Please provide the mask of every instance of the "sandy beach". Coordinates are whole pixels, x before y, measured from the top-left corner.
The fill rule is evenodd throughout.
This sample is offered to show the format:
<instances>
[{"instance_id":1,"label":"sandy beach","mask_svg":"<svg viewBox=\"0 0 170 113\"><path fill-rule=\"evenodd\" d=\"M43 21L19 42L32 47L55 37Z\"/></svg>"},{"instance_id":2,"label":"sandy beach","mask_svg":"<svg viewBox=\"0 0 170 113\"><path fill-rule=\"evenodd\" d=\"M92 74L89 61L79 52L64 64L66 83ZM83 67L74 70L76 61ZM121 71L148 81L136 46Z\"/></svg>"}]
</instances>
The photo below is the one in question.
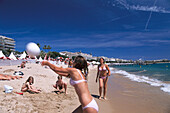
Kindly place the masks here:
<instances>
[{"instance_id":1,"label":"sandy beach","mask_svg":"<svg viewBox=\"0 0 170 113\"><path fill-rule=\"evenodd\" d=\"M54 72L47 68L42 67L40 64L26 64L26 68L22 69L18 68L16 65L12 66L3 66L0 72L6 74L12 75L14 71L22 71L24 74L23 78L22 78L18 80L4 81L0 81L0 102L1 100L0 107L0 111L2 111L2 113L12 112L19 113L44 113L48 112L53 113L59 112L64 113L70 112L70 110L74 110L75 106L79 106L78 100L73 88L69 84L68 87L68 93L66 96L63 92L63 94L57 94L53 91L57 91L51 85L55 84L57 75ZM27 79L29 76L33 76L35 80L34 85L35 87L39 88L43 91L42 92L38 94L31 94L25 91L23 95L19 95L13 92L12 94L6 94L5 95L3 86L6 85L12 86L14 89L13 91L21 92L20 90L22 85ZM67 83L69 79L67 79L63 78L63 79Z\"/></svg>"},{"instance_id":2,"label":"sandy beach","mask_svg":"<svg viewBox=\"0 0 170 113\"><path fill-rule=\"evenodd\" d=\"M56 83L57 78L56 78L58 75L48 68L43 67L39 64L30 63L26 63L26 68L22 69L17 67L17 65L11 66L1 66L0 73L2 74L6 74L13 75L14 71L22 71L24 74L23 78L16 80L4 81L0 81L0 109L1 113L48 113L46 112L53 113L70 113L74 112L75 113L79 113L81 110L80 104L77 96L75 92L73 87L69 84L69 79L67 78L63 78L63 81L67 82L68 86L68 94L64 94L64 93L60 94L56 94L55 92L56 90L51 86ZM29 76L33 76L35 80L34 85L35 87L39 88L43 91L42 92L38 94L31 94L27 92L24 92L22 96L13 92L21 92L20 90L22 85L27 79ZM95 69L90 69L89 80L90 91L92 91L93 95L97 95L98 91L99 90L95 90L98 84L93 85L94 83L92 79L91 78ZM111 105L107 103L109 102L100 102L96 97L95 99L99 105L100 109L99 113L103 113L105 109L106 108L102 108L103 105ZM13 87L14 89L12 93L6 94L4 91L4 85L8 85ZM63 65L61 66L65 67L67 66Z\"/></svg>"},{"instance_id":3,"label":"sandy beach","mask_svg":"<svg viewBox=\"0 0 170 113\"><path fill-rule=\"evenodd\" d=\"M5 74L13 75L14 71L22 71L24 74L23 78L17 80L5 81L0 81L0 109L1 113L48 113L81 113L81 107L77 96L75 92L73 87L69 83L69 78L62 78L68 85L68 94L56 94L55 91L56 91L52 86L56 81L58 75L48 68L43 67L39 64L27 63L26 68L22 69L17 67L17 65L11 66L1 66L0 73ZM109 77L108 88L108 100L98 100L98 85L95 81L97 70L96 66L90 66L90 71L88 79L88 84L90 92L98 104L99 106L99 113L170 113L169 105L170 107L170 95L162 91L158 88L150 86L148 84L133 82L128 79L119 75L113 75ZM29 76L33 76L35 80L34 86L42 89L42 92L38 94L32 94L25 92L21 95L14 93L15 91L20 92L21 86L26 80ZM7 94L4 91L4 85L8 85L14 87L13 93ZM66 67L66 64L61 66Z\"/></svg>"}]
</instances>

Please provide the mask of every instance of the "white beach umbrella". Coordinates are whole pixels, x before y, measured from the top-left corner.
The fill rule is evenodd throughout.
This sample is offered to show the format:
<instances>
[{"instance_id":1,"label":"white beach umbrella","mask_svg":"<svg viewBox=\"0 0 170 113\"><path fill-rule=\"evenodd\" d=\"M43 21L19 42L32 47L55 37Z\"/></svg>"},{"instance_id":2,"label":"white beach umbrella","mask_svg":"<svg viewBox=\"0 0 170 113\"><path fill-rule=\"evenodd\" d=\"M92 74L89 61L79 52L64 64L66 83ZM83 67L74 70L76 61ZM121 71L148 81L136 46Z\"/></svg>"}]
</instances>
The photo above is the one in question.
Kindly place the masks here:
<instances>
[{"instance_id":1,"label":"white beach umbrella","mask_svg":"<svg viewBox=\"0 0 170 113\"><path fill-rule=\"evenodd\" d=\"M12 51L9 57L11 60L17 60L17 59L14 55Z\"/></svg>"},{"instance_id":2,"label":"white beach umbrella","mask_svg":"<svg viewBox=\"0 0 170 113\"><path fill-rule=\"evenodd\" d=\"M25 59L26 58L26 54L24 50L23 54L18 58L21 59Z\"/></svg>"},{"instance_id":3,"label":"white beach umbrella","mask_svg":"<svg viewBox=\"0 0 170 113\"><path fill-rule=\"evenodd\" d=\"M4 52L0 51L0 58L5 59L7 57L2 53Z\"/></svg>"},{"instance_id":4,"label":"white beach umbrella","mask_svg":"<svg viewBox=\"0 0 170 113\"><path fill-rule=\"evenodd\" d=\"M40 58L37 60L41 62L42 61L44 60L40 57Z\"/></svg>"},{"instance_id":5,"label":"white beach umbrella","mask_svg":"<svg viewBox=\"0 0 170 113\"><path fill-rule=\"evenodd\" d=\"M34 56L35 60L37 60L37 58L38 57Z\"/></svg>"}]
</instances>

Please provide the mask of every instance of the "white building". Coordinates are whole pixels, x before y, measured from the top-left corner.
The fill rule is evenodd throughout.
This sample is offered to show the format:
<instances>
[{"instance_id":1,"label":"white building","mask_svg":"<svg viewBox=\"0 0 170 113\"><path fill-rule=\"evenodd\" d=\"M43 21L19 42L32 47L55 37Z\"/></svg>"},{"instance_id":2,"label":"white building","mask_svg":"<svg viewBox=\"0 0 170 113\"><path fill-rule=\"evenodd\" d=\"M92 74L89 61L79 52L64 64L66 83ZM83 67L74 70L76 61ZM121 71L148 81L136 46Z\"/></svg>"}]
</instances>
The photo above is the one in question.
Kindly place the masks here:
<instances>
[{"instance_id":1,"label":"white building","mask_svg":"<svg viewBox=\"0 0 170 113\"><path fill-rule=\"evenodd\" d=\"M5 36L0 35L0 50L8 50L9 49L15 51L15 40L11 38L9 38Z\"/></svg>"},{"instance_id":2,"label":"white building","mask_svg":"<svg viewBox=\"0 0 170 113\"><path fill-rule=\"evenodd\" d=\"M131 60L127 60L115 58L110 58L103 56L96 57L91 55L93 54L89 54L80 52L71 53L73 52L62 51L64 52L60 52L61 55L65 55L69 57L70 58L74 57L72 56L76 56L80 55L87 59L88 60L93 60L91 59L95 60L99 60L99 58L104 58L106 62L107 61L112 61L123 62L127 62Z\"/></svg>"},{"instance_id":3,"label":"white building","mask_svg":"<svg viewBox=\"0 0 170 113\"><path fill-rule=\"evenodd\" d=\"M109 58L109 61L116 61L116 59L114 58Z\"/></svg>"},{"instance_id":4,"label":"white building","mask_svg":"<svg viewBox=\"0 0 170 113\"><path fill-rule=\"evenodd\" d=\"M70 58L74 57L72 56L76 56L80 55L89 60L91 59L95 59L96 61L96 57L94 57L90 54L79 52L71 53L73 52L62 51L64 52L60 52L61 55L65 55L69 57Z\"/></svg>"},{"instance_id":5,"label":"white building","mask_svg":"<svg viewBox=\"0 0 170 113\"><path fill-rule=\"evenodd\" d=\"M74 56L77 56L77 54L75 53L64 51L62 52L58 52L62 55L68 56L70 59Z\"/></svg>"}]
</instances>

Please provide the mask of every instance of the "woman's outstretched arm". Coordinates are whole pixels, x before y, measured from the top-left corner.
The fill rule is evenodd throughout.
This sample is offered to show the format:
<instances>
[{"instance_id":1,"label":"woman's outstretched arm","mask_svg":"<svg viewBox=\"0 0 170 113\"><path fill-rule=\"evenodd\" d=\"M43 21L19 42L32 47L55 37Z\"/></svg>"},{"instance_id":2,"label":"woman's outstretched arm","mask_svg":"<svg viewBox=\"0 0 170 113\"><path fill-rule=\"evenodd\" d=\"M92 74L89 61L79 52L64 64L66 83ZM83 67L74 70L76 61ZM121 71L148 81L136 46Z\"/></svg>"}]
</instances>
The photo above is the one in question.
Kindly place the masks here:
<instances>
[{"instance_id":1,"label":"woman's outstretched arm","mask_svg":"<svg viewBox=\"0 0 170 113\"><path fill-rule=\"evenodd\" d=\"M50 69L51 69L58 74L62 76L68 76L69 72L69 68L64 68L55 66L55 65L48 62L48 61L45 61L41 62L42 67L43 66L46 65L50 67Z\"/></svg>"}]
</instances>

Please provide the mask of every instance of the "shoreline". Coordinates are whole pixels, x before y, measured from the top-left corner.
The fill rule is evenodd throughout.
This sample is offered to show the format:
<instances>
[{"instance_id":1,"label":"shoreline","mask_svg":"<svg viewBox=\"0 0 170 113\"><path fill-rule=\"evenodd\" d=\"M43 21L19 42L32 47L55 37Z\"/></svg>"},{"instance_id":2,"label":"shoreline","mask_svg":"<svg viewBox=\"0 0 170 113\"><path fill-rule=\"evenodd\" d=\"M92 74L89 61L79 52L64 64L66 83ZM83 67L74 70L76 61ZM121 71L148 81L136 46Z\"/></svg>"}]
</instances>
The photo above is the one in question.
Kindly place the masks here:
<instances>
[{"instance_id":1,"label":"shoreline","mask_svg":"<svg viewBox=\"0 0 170 113\"><path fill-rule=\"evenodd\" d=\"M122 76L127 78L132 81L134 81L140 83L146 83L150 85L151 86L158 87L160 90L170 94L170 81L166 81L160 80L151 76L141 75L139 73L139 75L134 72L133 74L133 72L129 72L125 70L120 69L116 67L110 67L112 75L113 74L118 74L122 75Z\"/></svg>"},{"instance_id":2,"label":"shoreline","mask_svg":"<svg viewBox=\"0 0 170 113\"><path fill-rule=\"evenodd\" d=\"M108 84L108 96L110 100L112 106L115 110L113 111L116 113L169 113L170 111L170 107L169 109L170 103L170 95L167 93L160 90L159 87L150 86L149 84L145 83L141 83L134 81L132 81L129 79L120 75L121 74L114 74L112 78L110 78L110 80Z\"/></svg>"},{"instance_id":3,"label":"shoreline","mask_svg":"<svg viewBox=\"0 0 170 113\"><path fill-rule=\"evenodd\" d=\"M95 79L97 72L97 67L95 70L94 68L91 76L92 76L89 80L90 84L89 85L91 94L95 96L97 98L95 99L99 104L100 110L102 111L101 113L105 112L110 113L169 113L170 111L170 107L169 109L170 103L170 94L160 90L160 87L158 87L152 86L147 83L140 83L135 81L131 81L130 79L123 76L119 74L112 74L108 81L108 91L107 96L108 100L101 100L97 99L99 94L98 87L98 82L96 85L95 80Z\"/></svg>"}]
</instances>

